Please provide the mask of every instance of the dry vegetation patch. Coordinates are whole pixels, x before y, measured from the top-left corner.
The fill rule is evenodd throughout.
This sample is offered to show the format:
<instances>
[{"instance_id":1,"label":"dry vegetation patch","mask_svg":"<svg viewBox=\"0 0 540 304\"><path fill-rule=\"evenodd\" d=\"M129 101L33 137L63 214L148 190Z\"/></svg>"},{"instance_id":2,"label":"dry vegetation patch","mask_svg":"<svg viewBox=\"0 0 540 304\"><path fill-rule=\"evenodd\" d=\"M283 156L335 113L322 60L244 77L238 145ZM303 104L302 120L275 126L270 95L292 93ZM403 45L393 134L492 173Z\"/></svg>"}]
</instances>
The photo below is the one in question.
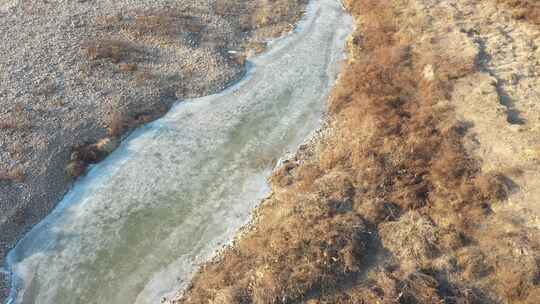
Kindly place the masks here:
<instances>
[{"instance_id":1,"label":"dry vegetation patch","mask_svg":"<svg viewBox=\"0 0 540 304\"><path fill-rule=\"evenodd\" d=\"M114 63L118 63L121 61L126 59L130 53L134 51L134 48L130 46L127 42L117 40L109 39L101 39L97 40L93 40L85 42L81 46L85 51L88 58L92 60L105 59L109 59Z\"/></svg>"},{"instance_id":2,"label":"dry vegetation patch","mask_svg":"<svg viewBox=\"0 0 540 304\"><path fill-rule=\"evenodd\" d=\"M540 25L540 2L536 0L497 0L497 2L502 4L512 10L512 14L515 18L520 19L524 19L536 25Z\"/></svg>"},{"instance_id":3,"label":"dry vegetation patch","mask_svg":"<svg viewBox=\"0 0 540 304\"><path fill-rule=\"evenodd\" d=\"M7 170L0 169L0 182L3 181L11 181L15 182L20 183L24 182L25 177L25 173L23 168L21 167L16 167L11 169Z\"/></svg>"},{"instance_id":4,"label":"dry vegetation patch","mask_svg":"<svg viewBox=\"0 0 540 304\"><path fill-rule=\"evenodd\" d=\"M418 267L433 258L438 254L439 232L437 227L432 224L430 220L414 211L410 211L402 216L398 221L394 221L382 223L379 227L379 231L383 245L394 253L397 258L401 259L402 263L405 264L411 263L409 267Z\"/></svg>"},{"instance_id":5,"label":"dry vegetation patch","mask_svg":"<svg viewBox=\"0 0 540 304\"><path fill-rule=\"evenodd\" d=\"M263 36L275 37L292 28L292 24L300 17L308 1L304 0L291 1L287 0L241 1L217 0L207 11L177 6L147 10L135 11L125 15L100 16L96 21L99 30L105 33L124 37L115 39L102 37L94 40L84 42L81 46L85 51L89 59L94 60L106 58L115 63L129 59L142 48L133 45L133 41L142 39L151 44L174 44L181 43L193 47L197 47L204 43L212 47L223 48L231 41L227 41L213 30L208 30L208 14L212 12L225 19L232 24L232 29L238 32L236 36L244 40L244 45L249 48L252 44L259 46L260 42L252 41L258 30L266 31ZM118 34L123 33L129 33L133 39L129 39L123 35Z\"/></svg>"},{"instance_id":6,"label":"dry vegetation patch","mask_svg":"<svg viewBox=\"0 0 540 304\"><path fill-rule=\"evenodd\" d=\"M234 17L243 31L250 31L259 28L267 27L273 25L280 25L285 26L277 31L290 28L291 20L296 20L302 13L304 8L308 2L307 0L298 0L294 1L286 0L265 0L261 1L229 0L216 0L214 10L220 15L228 17ZM279 35L278 31L273 35ZM246 14L247 11L251 13Z\"/></svg>"},{"instance_id":7,"label":"dry vegetation patch","mask_svg":"<svg viewBox=\"0 0 540 304\"><path fill-rule=\"evenodd\" d=\"M394 1L361 0L346 2L358 21L360 30L350 42L353 59L345 69L330 101L331 131L317 147L314 155L284 164L272 177L274 194L259 208L256 224L219 258L202 268L185 294L177 303L333 303L539 303L539 241L533 233L518 229L513 233L506 233L493 219L491 205L506 198L508 181L501 173L481 173L478 162L467 154L462 142L468 126L456 120L449 98L456 80L476 71L476 53L448 47L445 42L418 31L427 25L421 15L411 19L405 13L413 1Z\"/></svg>"},{"instance_id":8,"label":"dry vegetation patch","mask_svg":"<svg viewBox=\"0 0 540 304\"><path fill-rule=\"evenodd\" d=\"M0 117L0 131L4 130L21 131L27 131L32 128L32 124L29 115L24 107L20 104L16 104L13 110L8 114L9 116Z\"/></svg>"},{"instance_id":9,"label":"dry vegetation patch","mask_svg":"<svg viewBox=\"0 0 540 304\"><path fill-rule=\"evenodd\" d=\"M167 107L165 105L152 109L141 109L136 112L130 113L119 110L113 110L108 118L107 136L102 138L96 142L92 143L86 143L73 147L70 160L66 168L67 177L72 179L80 176L84 174L89 166L100 162L113 152L118 146L122 136L139 125L150 122L156 119L167 111Z\"/></svg>"}]
</instances>

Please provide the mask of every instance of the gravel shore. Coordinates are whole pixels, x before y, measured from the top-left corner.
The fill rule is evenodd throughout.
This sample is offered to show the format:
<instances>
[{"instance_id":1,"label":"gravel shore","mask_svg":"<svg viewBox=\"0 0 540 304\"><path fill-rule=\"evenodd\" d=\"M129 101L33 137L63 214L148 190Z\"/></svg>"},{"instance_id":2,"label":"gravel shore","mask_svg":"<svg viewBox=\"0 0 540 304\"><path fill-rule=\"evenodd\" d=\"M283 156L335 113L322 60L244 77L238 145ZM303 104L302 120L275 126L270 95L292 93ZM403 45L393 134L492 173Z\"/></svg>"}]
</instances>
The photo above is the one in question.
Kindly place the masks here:
<instances>
[{"instance_id":1,"label":"gravel shore","mask_svg":"<svg viewBox=\"0 0 540 304\"><path fill-rule=\"evenodd\" d=\"M300 15L307 1L276 1L269 7L262 1L226 1L222 0L158 1L2 1L0 5L0 113L0 247L0 266L8 251L24 233L51 211L69 188L78 173L69 167L77 156L72 152L78 147L83 147L105 140L112 142L106 150L113 149L117 140L136 126L154 119L166 112L176 100L212 94L219 91L242 76L245 56L262 49L266 40L289 30ZM0 303L7 292L5 281L0 278Z\"/></svg>"}]
</instances>

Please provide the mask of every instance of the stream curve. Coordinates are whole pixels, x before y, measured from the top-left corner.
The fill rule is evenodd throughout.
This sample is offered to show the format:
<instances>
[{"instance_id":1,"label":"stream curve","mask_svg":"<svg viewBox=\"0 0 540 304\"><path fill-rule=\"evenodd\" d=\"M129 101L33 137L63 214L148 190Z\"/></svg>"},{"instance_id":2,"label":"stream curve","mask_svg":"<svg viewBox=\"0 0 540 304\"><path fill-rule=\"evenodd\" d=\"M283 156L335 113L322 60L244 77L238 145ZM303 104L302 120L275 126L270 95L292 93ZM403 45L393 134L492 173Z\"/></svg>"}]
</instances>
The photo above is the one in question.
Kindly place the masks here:
<instances>
[{"instance_id":1,"label":"stream curve","mask_svg":"<svg viewBox=\"0 0 540 304\"><path fill-rule=\"evenodd\" d=\"M198 264L208 260L219 248L232 240L236 232L249 221L253 209L270 191L266 180L270 174L272 161L289 151L293 151L321 125L328 95L337 77L340 62L344 57L345 38L352 32L352 19L337 0L312 0L305 17L294 32L272 43L268 52L250 61L248 71L243 80L219 94L180 102L164 117L133 132L109 158L92 168L86 176L80 179L50 215L30 231L8 255L7 268L12 272L13 290L8 303L62 304L67 303L157 303L188 284Z\"/></svg>"}]
</instances>

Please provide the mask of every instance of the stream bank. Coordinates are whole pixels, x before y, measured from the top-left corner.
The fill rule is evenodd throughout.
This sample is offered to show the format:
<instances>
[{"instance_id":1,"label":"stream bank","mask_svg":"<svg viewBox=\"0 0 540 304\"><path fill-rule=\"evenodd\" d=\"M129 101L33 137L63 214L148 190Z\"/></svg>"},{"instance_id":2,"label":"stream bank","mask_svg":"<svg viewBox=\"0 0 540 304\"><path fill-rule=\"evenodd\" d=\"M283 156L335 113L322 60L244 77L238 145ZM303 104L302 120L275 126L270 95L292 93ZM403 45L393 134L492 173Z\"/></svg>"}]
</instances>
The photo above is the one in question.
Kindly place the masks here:
<instances>
[{"instance_id":1,"label":"stream bank","mask_svg":"<svg viewBox=\"0 0 540 304\"><path fill-rule=\"evenodd\" d=\"M103 139L111 139L107 152L116 146L117 139L132 131L136 127L162 116L178 100L209 95L221 91L242 77L245 72L244 56L263 49L267 40L289 31L305 11L306 0L281 0L269 2L250 0L199 0L177 1L160 0L34 1L0 0L0 7L0 71L0 190L0 265L4 266L4 258L20 238L54 209L79 175L84 174L89 161L93 163L103 156L94 157L93 151L81 159L78 152L96 143L104 143ZM8 288L0 272L0 303L7 296Z\"/></svg>"},{"instance_id":2,"label":"stream bank","mask_svg":"<svg viewBox=\"0 0 540 304\"><path fill-rule=\"evenodd\" d=\"M540 147L538 74L540 63L537 1L408 0L404 1L350 0L345 2L355 18L357 30L349 41L349 59L342 72L329 103L329 128L307 153L303 151L279 168L271 178L272 195L261 204L252 225L215 259L203 265L185 293L179 295L172 303L305 303L309 304L406 303L424 304L441 303L516 303L540 303L540 231L538 226Z\"/></svg>"},{"instance_id":3,"label":"stream bank","mask_svg":"<svg viewBox=\"0 0 540 304\"><path fill-rule=\"evenodd\" d=\"M307 15L292 34L271 44L268 52L252 60L245 79L221 93L179 103L164 117L133 132L110 157L90 170L47 218L31 230L9 255L8 262L14 276L16 302L51 303L147 303L156 301L188 283L193 272L219 248L230 241L238 230L248 222L253 209L269 192L266 181L275 160L289 151L293 151L320 126L329 92L335 81L344 55L345 39L352 29L352 22L338 1L323 0L310 3Z\"/></svg>"}]
</instances>

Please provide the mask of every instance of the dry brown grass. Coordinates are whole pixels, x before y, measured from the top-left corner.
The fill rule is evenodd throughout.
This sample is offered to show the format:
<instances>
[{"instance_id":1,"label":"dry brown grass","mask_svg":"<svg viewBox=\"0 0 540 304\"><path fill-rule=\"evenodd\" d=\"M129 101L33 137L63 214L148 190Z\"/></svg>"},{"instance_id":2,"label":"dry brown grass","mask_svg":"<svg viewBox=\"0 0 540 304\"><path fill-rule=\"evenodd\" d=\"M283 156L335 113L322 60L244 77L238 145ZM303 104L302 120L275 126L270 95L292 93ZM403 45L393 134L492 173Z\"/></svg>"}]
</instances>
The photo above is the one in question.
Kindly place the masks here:
<instances>
[{"instance_id":1,"label":"dry brown grass","mask_svg":"<svg viewBox=\"0 0 540 304\"><path fill-rule=\"evenodd\" d=\"M150 69L143 69L141 70L137 70L135 74L135 78L134 79L137 86L143 86L147 84L153 79L154 79L154 75L152 73Z\"/></svg>"},{"instance_id":2,"label":"dry brown grass","mask_svg":"<svg viewBox=\"0 0 540 304\"><path fill-rule=\"evenodd\" d=\"M119 140L115 138L106 137L93 144L85 144L77 146L73 149L69 162L66 168L66 174L70 179L76 178L84 174L89 165L99 163L117 148Z\"/></svg>"},{"instance_id":3,"label":"dry brown grass","mask_svg":"<svg viewBox=\"0 0 540 304\"><path fill-rule=\"evenodd\" d=\"M67 178L71 180L79 177L85 174L86 170L88 166L84 162L76 160L72 160L67 164L66 168L66 172Z\"/></svg>"},{"instance_id":4,"label":"dry brown grass","mask_svg":"<svg viewBox=\"0 0 540 304\"><path fill-rule=\"evenodd\" d=\"M32 124L26 119L21 119L23 120L17 119L6 119L8 120L0 121L0 130L11 130L26 131L31 129L32 128Z\"/></svg>"},{"instance_id":5,"label":"dry brown grass","mask_svg":"<svg viewBox=\"0 0 540 304\"><path fill-rule=\"evenodd\" d=\"M99 163L115 150L118 146L120 141L123 136L141 125L152 121L160 117L168 111L168 106L162 102L162 104L144 109L138 109L135 111L129 111L124 108L112 108L107 120L107 136L104 137L94 142L88 142L76 146L72 148L71 156L65 170L68 178L73 179L85 174L88 167L93 164Z\"/></svg>"},{"instance_id":6,"label":"dry brown grass","mask_svg":"<svg viewBox=\"0 0 540 304\"><path fill-rule=\"evenodd\" d=\"M512 12L513 17L519 19L524 19L536 25L540 25L540 2L536 0L497 0L497 2L502 4L508 7Z\"/></svg>"},{"instance_id":7,"label":"dry brown grass","mask_svg":"<svg viewBox=\"0 0 540 304\"><path fill-rule=\"evenodd\" d=\"M11 120L5 120L0 122L0 130L4 130L17 129L19 128L16 122L10 119Z\"/></svg>"},{"instance_id":8,"label":"dry brown grass","mask_svg":"<svg viewBox=\"0 0 540 304\"><path fill-rule=\"evenodd\" d=\"M412 269L423 265L437 255L439 251L439 232L437 227L427 218L414 211L410 211L402 216L398 221L383 222L379 227L379 232L383 245L387 248L392 251L395 256L399 259L401 263Z\"/></svg>"},{"instance_id":9,"label":"dry brown grass","mask_svg":"<svg viewBox=\"0 0 540 304\"><path fill-rule=\"evenodd\" d=\"M130 112L126 110L121 110L117 109L112 111L108 118L108 133L109 137L114 138L119 138L123 135L137 127L141 125L152 121L158 118L167 112L169 108L165 104L155 105L152 109L149 107L145 109L137 109L137 111Z\"/></svg>"},{"instance_id":10,"label":"dry brown grass","mask_svg":"<svg viewBox=\"0 0 540 304\"><path fill-rule=\"evenodd\" d=\"M135 52L135 48L128 43L123 41L111 39L98 39L84 42L81 46L85 51L88 58L92 60L107 59L114 63L118 63L126 59L131 56L131 54Z\"/></svg>"},{"instance_id":11,"label":"dry brown grass","mask_svg":"<svg viewBox=\"0 0 540 304\"><path fill-rule=\"evenodd\" d=\"M26 110L22 104L16 104L13 110L8 117L4 118L0 118L0 130L6 130L27 131L32 128L32 124L29 116Z\"/></svg>"},{"instance_id":12,"label":"dry brown grass","mask_svg":"<svg viewBox=\"0 0 540 304\"><path fill-rule=\"evenodd\" d=\"M3 181L10 181L20 183L24 182L26 176L25 173L24 168L23 168L19 166L8 170L4 170L0 169L0 182Z\"/></svg>"},{"instance_id":13,"label":"dry brown grass","mask_svg":"<svg viewBox=\"0 0 540 304\"><path fill-rule=\"evenodd\" d=\"M120 64L119 65L119 70L123 72L134 72L138 70L138 68L137 64L129 63L122 63Z\"/></svg>"},{"instance_id":14,"label":"dry brown grass","mask_svg":"<svg viewBox=\"0 0 540 304\"><path fill-rule=\"evenodd\" d=\"M108 131L109 135L113 137L119 137L124 134L124 133L129 126L130 124L131 118L122 112L120 111L115 111L111 114L110 115L109 120Z\"/></svg>"},{"instance_id":15,"label":"dry brown grass","mask_svg":"<svg viewBox=\"0 0 540 304\"><path fill-rule=\"evenodd\" d=\"M200 33L205 29L205 25L201 22L200 18L195 17L191 15L185 14L179 10L174 8L167 9L146 11L136 17L132 25L130 25L132 30L136 31L138 35L154 35L165 36L173 38L186 33Z\"/></svg>"},{"instance_id":16,"label":"dry brown grass","mask_svg":"<svg viewBox=\"0 0 540 304\"><path fill-rule=\"evenodd\" d=\"M265 0L261 1L227 0L218 0L215 4L215 10L217 14L227 17L232 21L237 23L238 27L243 31L250 31L271 26L283 25L287 26L294 22L302 13L308 1L304 0ZM275 32L276 36L280 34L281 29Z\"/></svg>"},{"instance_id":17,"label":"dry brown grass","mask_svg":"<svg viewBox=\"0 0 540 304\"><path fill-rule=\"evenodd\" d=\"M177 303L330 303L513 303L536 303L540 294L538 240L529 235L518 237L505 233L495 224L489 225L489 234L481 229L491 221L491 205L507 196L506 178L496 173L482 174L476 161L467 155L462 142L467 127L456 120L448 101L454 80L475 72L474 56L458 60L433 45L435 39L418 40L421 21L402 20L402 10L397 1L359 0L346 3L360 22L361 31L352 41L353 53L361 54L346 67L331 99L332 133L318 146L318 153L310 158L284 164L272 177L274 193L258 210L256 224L219 258L203 267L184 296ZM426 78L427 66L435 67L436 73ZM516 247L521 254L510 253Z\"/></svg>"},{"instance_id":18,"label":"dry brown grass","mask_svg":"<svg viewBox=\"0 0 540 304\"><path fill-rule=\"evenodd\" d=\"M99 163L116 149L120 140L120 137L142 123L142 121L135 119L123 111L117 110L113 110L108 119L108 136L101 139L93 143L86 143L73 147L70 158L65 170L66 176L70 179L74 179L85 174L88 167L93 164Z\"/></svg>"}]
</instances>

